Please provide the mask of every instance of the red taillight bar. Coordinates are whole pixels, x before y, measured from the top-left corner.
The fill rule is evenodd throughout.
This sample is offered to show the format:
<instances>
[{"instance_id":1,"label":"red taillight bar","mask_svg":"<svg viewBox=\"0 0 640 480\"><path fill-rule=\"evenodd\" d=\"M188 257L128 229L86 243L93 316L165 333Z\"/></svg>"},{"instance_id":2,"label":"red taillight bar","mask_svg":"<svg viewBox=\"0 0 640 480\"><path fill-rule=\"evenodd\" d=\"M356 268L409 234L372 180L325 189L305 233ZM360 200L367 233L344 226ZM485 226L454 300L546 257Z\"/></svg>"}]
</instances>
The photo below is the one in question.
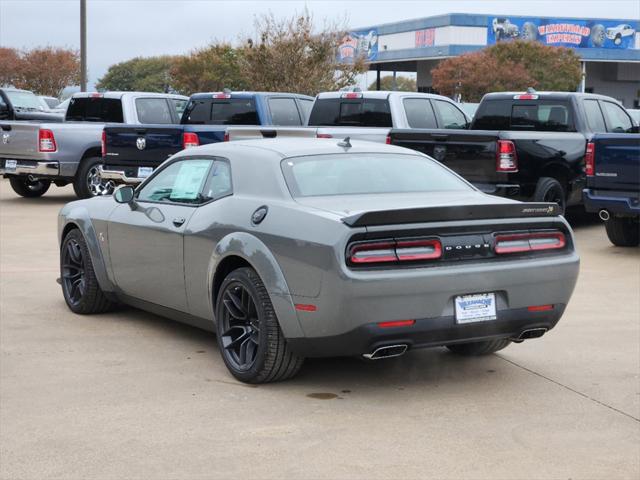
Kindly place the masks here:
<instances>
[{"instance_id":1,"label":"red taillight bar","mask_svg":"<svg viewBox=\"0 0 640 480\"><path fill-rule=\"evenodd\" d=\"M415 324L415 320L397 320L393 321L389 321L379 322L377 323L378 327L383 328L405 327L414 325Z\"/></svg>"},{"instance_id":2,"label":"red taillight bar","mask_svg":"<svg viewBox=\"0 0 640 480\"><path fill-rule=\"evenodd\" d=\"M595 144L592 142L588 142L586 148L585 155L584 160L585 158L585 174L588 176L595 176Z\"/></svg>"},{"instance_id":3,"label":"red taillight bar","mask_svg":"<svg viewBox=\"0 0 640 480\"><path fill-rule=\"evenodd\" d=\"M332 138L334 137L330 134L324 133L317 133L316 138L323 138L325 139Z\"/></svg>"},{"instance_id":4,"label":"red taillight bar","mask_svg":"<svg viewBox=\"0 0 640 480\"><path fill-rule=\"evenodd\" d=\"M199 145L199 138L197 134L192 132L184 132L183 135L183 149L200 146Z\"/></svg>"},{"instance_id":5,"label":"red taillight bar","mask_svg":"<svg viewBox=\"0 0 640 480\"><path fill-rule=\"evenodd\" d=\"M546 305L531 306L527 307L528 312L529 311L535 312L544 311L549 311L553 310L554 306L553 304L550 304Z\"/></svg>"},{"instance_id":6,"label":"red taillight bar","mask_svg":"<svg viewBox=\"0 0 640 480\"><path fill-rule=\"evenodd\" d=\"M517 94L519 95L515 95L513 98L517 100L533 100L538 99L539 96L538 95L530 94Z\"/></svg>"},{"instance_id":7,"label":"red taillight bar","mask_svg":"<svg viewBox=\"0 0 640 480\"><path fill-rule=\"evenodd\" d=\"M225 93L217 93L213 94L213 96L214 99L229 99L231 98L231 94Z\"/></svg>"},{"instance_id":8,"label":"red taillight bar","mask_svg":"<svg viewBox=\"0 0 640 480\"><path fill-rule=\"evenodd\" d=\"M349 256L350 261L355 264L376 263L394 262L397 261L395 250L395 242L391 241L389 242L385 242L365 243L353 245L350 249Z\"/></svg>"},{"instance_id":9,"label":"red taillight bar","mask_svg":"<svg viewBox=\"0 0 640 480\"><path fill-rule=\"evenodd\" d=\"M39 129L38 134L38 148L39 152L57 152L57 147L54 135L52 131L48 129Z\"/></svg>"},{"instance_id":10,"label":"red taillight bar","mask_svg":"<svg viewBox=\"0 0 640 480\"><path fill-rule=\"evenodd\" d=\"M349 92L347 93L343 93L341 96L341 98L350 99L358 99L363 97L362 93L353 92Z\"/></svg>"},{"instance_id":11,"label":"red taillight bar","mask_svg":"<svg viewBox=\"0 0 640 480\"><path fill-rule=\"evenodd\" d=\"M389 240L374 242L366 242L352 245L349 249L348 256L349 261L353 264L364 264L434 260L442 257L442 246L440 240L436 239L427 239L419 240Z\"/></svg>"},{"instance_id":12,"label":"red taillight bar","mask_svg":"<svg viewBox=\"0 0 640 480\"><path fill-rule=\"evenodd\" d=\"M440 258L442 255L442 246L440 241L435 239L431 240L398 241L396 247L396 253L398 260L403 261L428 260Z\"/></svg>"},{"instance_id":13,"label":"red taillight bar","mask_svg":"<svg viewBox=\"0 0 640 480\"><path fill-rule=\"evenodd\" d=\"M495 235L495 246L494 250L496 254L503 254L525 252L565 248L566 242L566 238L563 232L536 232L534 233L500 234Z\"/></svg>"},{"instance_id":14,"label":"red taillight bar","mask_svg":"<svg viewBox=\"0 0 640 480\"><path fill-rule=\"evenodd\" d=\"M106 131L104 130L102 131L101 140L101 156L104 157L106 156Z\"/></svg>"}]
</instances>

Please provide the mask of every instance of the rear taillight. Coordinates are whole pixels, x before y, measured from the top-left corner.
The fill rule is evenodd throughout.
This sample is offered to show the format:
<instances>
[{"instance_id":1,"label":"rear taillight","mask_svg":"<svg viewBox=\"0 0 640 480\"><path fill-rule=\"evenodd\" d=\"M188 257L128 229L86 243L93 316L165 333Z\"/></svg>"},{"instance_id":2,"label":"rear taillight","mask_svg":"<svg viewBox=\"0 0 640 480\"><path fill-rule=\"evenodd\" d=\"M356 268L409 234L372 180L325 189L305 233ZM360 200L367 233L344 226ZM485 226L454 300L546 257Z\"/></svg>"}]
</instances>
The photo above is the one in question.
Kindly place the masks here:
<instances>
[{"instance_id":1,"label":"rear taillight","mask_svg":"<svg viewBox=\"0 0 640 480\"><path fill-rule=\"evenodd\" d=\"M39 152L56 152L57 148L53 132L47 129L40 129L38 134L38 138Z\"/></svg>"},{"instance_id":2,"label":"rear taillight","mask_svg":"<svg viewBox=\"0 0 640 480\"><path fill-rule=\"evenodd\" d=\"M397 262L412 262L439 259L442 255L442 247L441 242L437 239L418 239L414 240L386 240L353 244L348 250L348 261L353 265L390 263Z\"/></svg>"},{"instance_id":3,"label":"rear taillight","mask_svg":"<svg viewBox=\"0 0 640 480\"><path fill-rule=\"evenodd\" d=\"M518 163L515 145L511 140L497 140L496 159L496 172L518 172Z\"/></svg>"},{"instance_id":4,"label":"rear taillight","mask_svg":"<svg viewBox=\"0 0 640 480\"><path fill-rule=\"evenodd\" d=\"M595 145L593 142L589 142L586 147L585 156L585 172L587 176L595 176Z\"/></svg>"},{"instance_id":5,"label":"rear taillight","mask_svg":"<svg viewBox=\"0 0 640 480\"><path fill-rule=\"evenodd\" d=\"M495 247L494 249L496 254L504 254L559 249L565 248L566 242L566 238L563 232L555 231L557 232L537 232L509 234L496 234L495 239Z\"/></svg>"},{"instance_id":6,"label":"rear taillight","mask_svg":"<svg viewBox=\"0 0 640 480\"><path fill-rule=\"evenodd\" d=\"M101 156L104 157L106 156L106 133L103 129L101 139Z\"/></svg>"},{"instance_id":7,"label":"rear taillight","mask_svg":"<svg viewBox=\"0 0 640 480\"><path fill-rule=\"evenodd\" d=\"M223 142L226 142L230 141L230 136L228 132L226 130L223 137Z\"/></svg>"},{"instance_id":8,"label":"rear taillight","mask_svg":"<svg viewBox=\"0 0 640 480\"><path fill-rule=\"evenodd\" d=\"M539 96L538 95L530 94L517 94L519 95L515 95L513 98L517 100L535 100L539 98Z\"/></svg>"},{"instance_id":9,"label":"rear taillight","mask_svg":"<svg viewBox=\"0 0 640 480\"><path fill-rule=\"evenodd\" d=\"M385 143L389 145L392 143L391 140L391 136L389 135L388 134L385 140Z\"/></svg>"},{"instance_id":10,"label":"rear taillight","mask_svg":"<svg viewBox=\"0 0 640 480\"><path fill-rule=\"evenodd\" d=\"M192 132L184 132L183 135L183 149L200 146L199 145L199 138L197 134Z\"/></svg>"},{"instance_id":11,"label":"rear taillight","mask_svg":"<svg viewBox=\"0 0 640 480\"><path fill-rule=\"evenodd\" d=\"M213 94L213 96L214 99L229 99L231 98L231 94L227 93L217 93Z\"/></svg>"},{"instance_id":12,"label":"rear taillight","mask_svg":"<svg viewBox=\"0 0 640 480\"><path fill-rule=\"evenodd\" d=\"M362 93L354 92L349 92L347 93L343 93L341 96L341 98L348 99L359 99L363 97Z\"/></svg>"}]
</instances>

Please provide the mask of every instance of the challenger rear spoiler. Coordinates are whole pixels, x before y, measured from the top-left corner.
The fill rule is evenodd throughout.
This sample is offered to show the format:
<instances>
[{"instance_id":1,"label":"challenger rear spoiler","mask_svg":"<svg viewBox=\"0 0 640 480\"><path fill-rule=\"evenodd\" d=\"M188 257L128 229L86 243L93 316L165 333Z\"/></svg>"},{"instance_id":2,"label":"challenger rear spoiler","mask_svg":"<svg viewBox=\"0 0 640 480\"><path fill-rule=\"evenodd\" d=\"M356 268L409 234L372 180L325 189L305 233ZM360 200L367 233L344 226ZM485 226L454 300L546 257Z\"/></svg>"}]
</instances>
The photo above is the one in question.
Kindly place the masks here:
<instances>
[{"instance_id":1,"label":"challenger rear spoiler","mask_svg":"<svg viewBox=\"0 0 640 480\"><path fill-rule=\"evenodd\" d=\"M431 207L365 212L342 218L342 222L351 227L373 226L446 221L536 217L552 217L560 215L559 206L555 203L508 203L505 204L469 205L457 206Z\"/></svg>"}]
</instances>

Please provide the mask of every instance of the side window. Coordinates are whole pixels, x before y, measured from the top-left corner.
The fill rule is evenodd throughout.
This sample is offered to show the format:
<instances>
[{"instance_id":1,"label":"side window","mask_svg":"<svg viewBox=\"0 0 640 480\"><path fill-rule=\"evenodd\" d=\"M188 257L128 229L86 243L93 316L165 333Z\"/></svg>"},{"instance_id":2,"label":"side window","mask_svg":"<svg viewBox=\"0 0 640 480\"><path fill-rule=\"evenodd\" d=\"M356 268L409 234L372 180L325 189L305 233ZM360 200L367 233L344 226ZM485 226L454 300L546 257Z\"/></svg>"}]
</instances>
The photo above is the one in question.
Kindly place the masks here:
<instances>
[{"instance_id":1,"label":"side window","mask_svg":"<svg viewBox=\"0 0 640 480\"><path fill-rule=\"evenodd\" d=\"M433 104L435 109L438 114L441 125L440 126L441 128L452 129L464 129L467 124L466 116L455 106L448 102L440 100L433 100Z\"/></svg>"},{"instance_id":2,"label":"side window","mask_svg":"<svg viewBox=\"0 0 640 480\"><path fill-rule=\"evenodd\" d=\"M203 196L205 200L216 199L226 196L232 193L232 188L231 171L229 163L224 160L215 160L209 174L203 190Z\"/></svg>"},{"instance_id":3,"label":"side window","mask_svg":"<svg viewBox=\"0 0 640 480\"><path fill-rule=\"evenodd\" d=\"M603 115L597 100L585 100L583 104L588 124L591 130L595 133L602 133L606 132L606 127Z\"/></svg>"},{"instance_id":4,"label":"side window","mask_svg":"<svg viewBox=\"0 0 640 480\"><path fill-rule=\"evenodd\" d=\"M214 160L206 159L185 159L171 164L154 176L138 193L137 197L139 201L163 202L172 203L197 204L207 200L201 194L206 178Z\"/></svg>"},{"instance_id":5,"label":"side window","mask_svg":"<svg viewBox=\"0 0 640 480\"><path fill-rule=\"evenodd\" d=\"M136 100L136 107L139 123L160 124L170 124L174 122L167 101L163 98L140 98Z\"/></svg>"},{"instance_id":6,"label":"side window","mask_svg":"<svg viewBox=\"0 0 640 480\"><path fill-rule=\"evenodd\" d=\"M428 99L416 98L405 98L403 102L408 124L412 128L418 128L433 129L437 128L437 124L434 112Z\"/></svg>"},{"instance_id":7,"label":"side window","mask_svg":"<svg viewBox=\"0 0 640 480\"><path fill-rule=\"evenodd\" d=\"M630 133L633 125L631 120L623 108L616 104L611 102L603 101L601 103L606 117L607 129L608 132L624 133L625 132Z\"/></svg>"},{"instance_id":8,"label":"side window","mask_svg":"<svg viewBox=\"0 0 640 480\"><path fill-rule=\"evenodd\" d=\"M300 126L302 124L296 103L293 98L270 98L268 102L271 113L273 125L280 126Z\"/></svg>"},{"instance_id":9,"label":"side window","mask_svg":"<svg viewBox=\"0 0 640 480\"><path fill-rule=\"evenodd\" d=\"M168 101L175 111L178 119L179 120L181 119L187 104L187 100L171 98Z\"/></svg>"},{"instance_id":10,"label":"side window","mask_svg":"<svg viewBox=\"0 0 640 480\"><path fill-rule=\"evenodd\" d=\"M314 101L312 100L304 99L299 97L298 102L301 108L301 112L303 117L303 125L306 125L309 119L310 115L313 105Z\"/></svg>"},{"instance_id":11,"label":"side window","mask_svg":"<svg viewBox=\"0 0 640 480\"><path fill-rule=\"evenodd\" d=\"M372 99L365 99L363 106L362 121L362 126L373 127L392 127L392 120L388 100Z\"/></svg>"}]
</instances>

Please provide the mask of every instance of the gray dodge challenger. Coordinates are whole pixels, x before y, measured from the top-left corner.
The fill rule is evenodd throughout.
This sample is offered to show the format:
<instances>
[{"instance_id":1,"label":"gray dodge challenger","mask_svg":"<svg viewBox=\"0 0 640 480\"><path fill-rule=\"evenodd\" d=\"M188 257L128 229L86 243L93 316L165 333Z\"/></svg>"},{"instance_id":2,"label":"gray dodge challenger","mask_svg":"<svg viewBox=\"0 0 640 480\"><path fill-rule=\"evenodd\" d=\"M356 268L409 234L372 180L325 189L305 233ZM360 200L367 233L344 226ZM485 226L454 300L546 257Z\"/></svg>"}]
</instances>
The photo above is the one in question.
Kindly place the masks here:
<instances>
[{"instance_id":1,"label":"gray dodge challenger","mask_svg":"<svg viewBox=\"0 0 640 480\"><path fill-rule=\"evenodd\" d=\"M411 150L373 143L344 140L278 138L219 143L185 150L171 157L137 188L123 186L111 196L71 202L63 207L59 216L61 286L67 306L77 314L100 313L122 303L215 332L221 355L231 374L243 382L260 383L288 379L298 372L305 357L334 356L362 356L371 360L397 356L412 348L442 346L461 355L490 354L522 340L540 337L557 323L566 308L577 279L579 263L572 232L555 204L518 202L484 194L433 159Z\"/></svg>"}]
</instances>

